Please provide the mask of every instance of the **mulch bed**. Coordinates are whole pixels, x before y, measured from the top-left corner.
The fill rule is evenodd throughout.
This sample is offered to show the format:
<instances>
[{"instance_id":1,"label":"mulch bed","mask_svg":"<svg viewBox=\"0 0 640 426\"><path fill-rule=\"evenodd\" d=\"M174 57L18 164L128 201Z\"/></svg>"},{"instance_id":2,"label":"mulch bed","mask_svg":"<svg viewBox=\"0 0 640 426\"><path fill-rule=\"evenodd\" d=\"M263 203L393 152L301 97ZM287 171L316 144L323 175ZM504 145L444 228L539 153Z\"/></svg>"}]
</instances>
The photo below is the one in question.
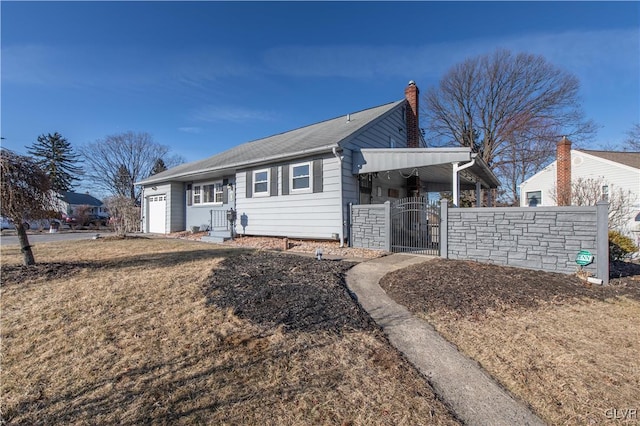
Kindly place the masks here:
<instances>
[{"instance_id":1,"label":"mulch bed","mask_svg":"<svg viewBox=\"0 0 640 426\"><path fill-rule=\"evenodd\" d=\"M211 276L205 290L209 302L223 309L231 308L236 315L268 328L282 326L285 331L300 331L304 332L325 331L340 332L348 330L371 330L377 327L365 311L353 300L345 282L345 274L355 263L326 260L320 261L310 257L262 251L252 253L230 257L224 260Z\"/></svg>"},{"instance_id":2,"label":"mulch bed","mask_svg":"<svg viewBox=\"0 0 640 426\"><path fill-rule=\"evenodd\" d=\"M387 274L380 283L390 297L414 312L444 312L461 318L478 319L485 317L488 312L524 308L533 308L546 304L561 304L582 298L603 300L618 296L626 296L640 301L640 265L626 264L613 264L612 271L619 277L610 280L610 286L590 285L576 276L487 264L477 262L445 259L434 260Z\"/></svg>"}]
</instances>

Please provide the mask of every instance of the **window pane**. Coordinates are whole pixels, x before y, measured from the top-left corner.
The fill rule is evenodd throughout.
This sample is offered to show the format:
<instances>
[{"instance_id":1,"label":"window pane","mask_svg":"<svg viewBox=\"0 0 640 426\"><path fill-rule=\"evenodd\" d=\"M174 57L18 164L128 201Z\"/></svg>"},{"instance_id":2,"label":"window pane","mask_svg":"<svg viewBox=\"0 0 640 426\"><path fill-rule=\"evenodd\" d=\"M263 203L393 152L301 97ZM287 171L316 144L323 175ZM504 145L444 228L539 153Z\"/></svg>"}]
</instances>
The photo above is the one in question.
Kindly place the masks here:
<instances>
[{"instance_id":1,"label":"window pane","mask_svg":"<svg viewBox=\"0 0 640 426\"><path fill-rule=\"evenodd\" d=\"M309 165L302 165L304 166L299 166L293 167L293 176L294 178L298 177L309 176Z\"/></svg>"},{"instance_id":2,"label":"window pane","mask_svg":"<svg viewBox=\"0 0 640 426\"><path fill-rule=\"evenodd\" d=\"M293 189L304 189L309 188L309 177L301 177L299 178L294 178L293 181Z\"/></svg>"},{"instance_id":3,"label":"window pane","mask_svg":"<svg viewBox=\"0 0 640 426\"><path fill-rule=\"evenodd\" d=\"M203 202L205 203L214 202L215 198L215 191L214 193L215 186L213 185L205 185L204 187L203 185L204 198Z\"/></svg>"},{"instance_id":4,"label":"window pane","mask_svg":"<svg viewBox=\"0 0 640 426\"><path fill-rule=\"evenodd\" d=\"M220 183L219 183L215 185L215 202L223 202L223 185Z\"/></svg>"},{"instance_id":5,"label":"window pane","mask_svg":"<svg viewBox=\"0 0 640 426\"><path fill-rule=\"evenodd\" d=\"M533 207L535 207L541 203L541 191L536 191L532 192L528 192L526 193L528 206Z\"/></svg>"},{"instance_id":6,"label":"window pane","mask_svg":"<svg viewBox=\"0 0 640 426\"><path fill-rule=\"evenodd\" d=\"M261 193L268 192L268 171L262 171L254 173L254 193Z\"/></svg>"},{"instance_id":7,"label":"window pane","mask_svg":"<svg viewBox=\"0 0 640 426\"><path fill-rule=\"evenodd\" d=\"M193 189L193 203L196 204L200 203L201 200L200 195L200 186L194 186Z\"/></svg>"}]
</instances>

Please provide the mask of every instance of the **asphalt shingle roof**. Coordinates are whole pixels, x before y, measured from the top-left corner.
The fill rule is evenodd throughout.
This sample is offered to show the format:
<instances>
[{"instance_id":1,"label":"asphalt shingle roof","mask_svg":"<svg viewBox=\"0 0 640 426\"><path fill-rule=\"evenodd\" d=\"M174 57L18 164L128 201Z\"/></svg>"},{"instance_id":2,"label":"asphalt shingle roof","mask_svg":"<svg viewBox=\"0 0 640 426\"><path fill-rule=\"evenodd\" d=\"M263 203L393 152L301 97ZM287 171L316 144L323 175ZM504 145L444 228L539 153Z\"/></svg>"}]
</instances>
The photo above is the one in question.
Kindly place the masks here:
<instances>
[{"instance_id":1,"label":"asphalt shingle roof","mask_svg":"<svg viewBox=\"0 0 640 426\"><path fill-rule=\"evenodd\" d=\"M640 152L607 151L587 150L582 149L578 151L580 151L598 157L632 167L640 169Z\"/></svg>"},{"instance_id":2,"label":"asphalt shingle roof","mask_svg":"<svg viewBox=\"0 0 640 426\"><path fill-rule=\"evenodd\" d=\"M98 206L102 206L103 202L96 198L88 194L84 193L66 192L62 193L64 201L71 205L79 205Z\"/></svg>"},{"instance_id":3,"label":"asphalt shingle roof","mask_svg":"<svg viewBox=\"0 0 640 426\"><path fill-rule=\"evenodd\" d=\"M301 155L324 148L328 150L337 145L372 122L405 102L402 100L350 114L348 121L346 114L339 117L239 145L221 153L205 159L180 165L152 176L137 183L144 184L167 181L177 178L201 172L237 167L249 166L267 160L282 157Z\"/></svg>"}]
</instances>

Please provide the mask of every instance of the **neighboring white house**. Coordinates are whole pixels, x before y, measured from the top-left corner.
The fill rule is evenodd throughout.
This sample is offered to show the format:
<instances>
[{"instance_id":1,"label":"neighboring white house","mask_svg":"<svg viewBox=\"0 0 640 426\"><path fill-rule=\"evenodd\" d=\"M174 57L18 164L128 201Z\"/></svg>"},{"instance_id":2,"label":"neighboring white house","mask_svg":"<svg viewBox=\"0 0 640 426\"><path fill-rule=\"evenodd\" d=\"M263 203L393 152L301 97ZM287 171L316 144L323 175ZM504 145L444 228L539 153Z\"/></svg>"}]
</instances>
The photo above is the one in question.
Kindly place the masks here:
<instances>
[{"instance_id":1,"label":"neighboring white house","mask_svg":"<svg viewBox=\"0 0 640 426\"><path fill-rule=\"evenodd\" d=\"M569 143L570 155L570 161L567 165L570 181L574 183L574 194L568 198L576 202L575 185L578 180L584 181L589 179L591 183L598 182L599 199L606 200L621 193L631 198L631 209L626 213L627 219L620 231L631 237L635 242L640 242L640 152L606 151L571 149ZM557 186L558 168L558 159L539 172L520 184L521 206L553 206L557 205L558 196L563 190Z\"/></svg>"},{"instance_id":2,"label":"neighboring white house","mask_svg":"<svg viewBox=\"0 0 640 426\"><path fill-rule=\"evenodd\" d=\"M227 213L236 214L235 232L239 234L319 239L340 239L342 243L347 230L349 204L381 203L387 200L434 191L493 188L497 187L499 181L487 166L467 148L424 148L418 121L418 87L410 81L403 99L240 145L209 158L175 167L138 182L143 187L142 226L143 232L166 233L196 228L229 234Z\"/></svg>"}]
</instances>

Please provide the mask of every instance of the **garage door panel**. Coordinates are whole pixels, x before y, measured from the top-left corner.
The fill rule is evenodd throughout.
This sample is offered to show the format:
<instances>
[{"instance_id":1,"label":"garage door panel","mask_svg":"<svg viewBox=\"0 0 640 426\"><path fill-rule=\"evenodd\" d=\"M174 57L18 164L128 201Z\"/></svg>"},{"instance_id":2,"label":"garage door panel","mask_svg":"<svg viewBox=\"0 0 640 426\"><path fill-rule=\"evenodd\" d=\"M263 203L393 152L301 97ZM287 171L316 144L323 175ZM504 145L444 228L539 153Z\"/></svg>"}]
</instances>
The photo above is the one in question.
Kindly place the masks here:
<instances>
[{"instance_id":1,"label":"garage door panel","mask_svg":"<svg viewBox=\"0 0 640 426\"><path fill-rule=\"evenodd\" d=\"M149 227L149 233L166 233L166 195L157 195L148 197Z\"/></svg>"}]
</instances>

